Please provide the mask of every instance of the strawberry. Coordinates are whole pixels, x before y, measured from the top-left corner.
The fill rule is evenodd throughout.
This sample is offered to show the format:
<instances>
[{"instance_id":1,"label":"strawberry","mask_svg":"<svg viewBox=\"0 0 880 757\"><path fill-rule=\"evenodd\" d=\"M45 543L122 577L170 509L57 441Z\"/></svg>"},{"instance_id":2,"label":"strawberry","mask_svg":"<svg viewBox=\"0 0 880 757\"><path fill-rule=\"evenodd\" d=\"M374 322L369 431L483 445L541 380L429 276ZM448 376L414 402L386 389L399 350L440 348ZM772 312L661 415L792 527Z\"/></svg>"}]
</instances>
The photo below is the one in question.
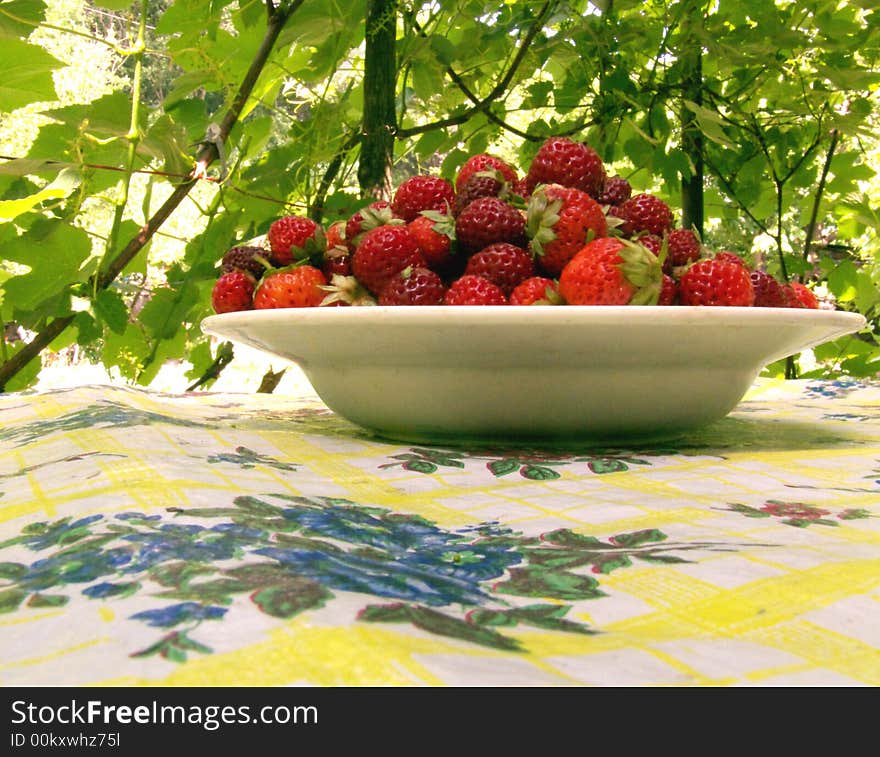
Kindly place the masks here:
<instances>
[{"instance_id":1,"label":"strawberry","mask_svg":"<svg viewBox=\"0 0 880 757\"><path fill-rule=\"evenodd\" d=\"M336 247L347 248L345 237L345 233L346 221L338 220L328 225L326 232L326 242L327 248Z\"/></svg>"},{"instance_id":2,"label":"strawberry","mask_svg":"<svg viewBox=\"0 0 880 757\"><path fill-rule=\"evenodd\" d=\"M642 230L662 237L666 231L671 230L673 223L673 215L668 205L662 200L654 195L647 193L642 193L633 196L615 208L615 214L624 220L619 229L626 236L633 236Z\"/></svg>"},{"instance_id":3,"label":"strawberry","mask_svg":"<svg viewBox=\"0 0 880 757\"><path fill-rule=\"evenodd\" d=\"M327 228L326 235L327 246L322 257L320 267L328 280L335 274L346 276L351 274L351 258L345 238L345 221L336 221Z\"/></svg>"},{"instance_id":4,"label":"strawberry","mask_svg":"<svg viewBox=\"0 0 880 757\"><path fill-rule=\"evenodd\" d=\"M466 274L455 280L448 289L444 299L444 305L463 305L467 306L486 305L507 305L508 301L501 289L493 283L481 276L473 274Z\"/></svg>"},{"instance_id":5,"label":"strawberry","mask_svg":"<svg viewBox=\"0 0 880 757\"><path fill-rule=\"evenodd\" d=\"M261 247L249 245L231 247L223 256L221 263L221 271L225 273L235 270L246 271L259 279L270 265L267 259L268 254L266 250Z\"/></svg>"},{"instance_id":6,"label":"strawberry","mask_svg":"<svg viewBox=\"0 0 880 757\"><path fill-rule=\"evenodd\" d=\"M556 184L539 186L531 196L527 213L527 233L530 238L529 248L535 256L542 270L553 276L558 276L566 264L586 243L597 237L604 237L607 233L607 223L602 208L597 201L581 190Z\"/></svg>"},{"instance_id":7,"label":"strawberry","mask_svg":"<svg viewBox=\"0 0 880 757\"><path fill-rule=\"evenodd\" d=\"M522 282L514 288L510 295L509 300L509 305L559 305L564 303L558 289L558 284L555 280L538 276L532 276Z\"/></svg>"},{"instance_id":8,"label":"strawberry","mask_svg":"<svg viewBox=\"0 0 880 757\"><path fill-rule=\"evenodd\" d=\"M670 275L664 273L662 277L662 282L661 289L657 304L660 305L673 305L677 303L678 299L678 282Z\"/></svg>"},{"instance_id":9,"label":"strawberry","mask_svg":"<svg viewBox=\"0 0 880 757\"><path fill-rule=\"evenodd\" d=\"M459 248L466 253L472 253L496 242L507 242L520 246L526 246L525 220L521 212L497 197L483 197L475 200L462 210L455 222L455 233Z\"/></svg>"},{"instance_id":10,"label":"strawberry","mask_svg":"<svg viewBox=\"0 0 880 757\"><path fill-rule=\"evenodd\" d=\"M505 181L512 185L518 181L518 176L516 170L503 160L492 155L484 153L471 155L458 171L455 180L455 191L460 193L472 176L479 173L496 172L500 174L499 184Z\"/></svg>"},{"instance_id":11,"label":"strawberry","mask_svg":"<svg viewBox=\"0 0 880 757\"><path fill-rule=\"evenodd\" d=\"M794 291L796 297L800 301L804 308L811 309L819 309L819 301L814 292L803 284L798 282L794 282L789 285Z\"/></svg>"},{"instance_id":12,"label":"strawberry","mask_svg":"<svg viewBox=\"0 0 880 757\"><path fill-rule=\"evenodd\" d=\"M600 195L606 180L606 174L602 160L596 152L586 144L577 142L565 137L551 137L543 142L532 160L526 177L528 190L532 193L539 184L557 184L578 189L595 198Z\"/></svg>"},{"instance_id":13,"label":"strawberry","mask_svg":"<svg viewBox=\"0 0 880 757\"><path fill-rule=\"evenodd\" d=\"M421 213L407 225L410 232L422 254L429 268L436 269L441 267L448 262L453 252L453 242L455 238L455 224L451 217L443 213L428 210Z\"/></svg>"},{"instance_id":14,"label":"strawberry","mask_svg":"<svg viewBox=\"0 0 880 757\"><path fill-rule=\"evenodd\" d=\"M729 262L734 263L748 269L746 262L737 254L731 251L723 250L716 253L713 257L717 260L723 260Z\"/></svg>"},{"instance_id":15,"label":"strawberry","mask_svg":"<svg viewBox=\"0 0 880 757\"><path fill-rule=\"evenodd\" d=\"M254 293L256 282L255 277L246 271L234 269L222 274L215 282L212 289L212 307L216 313L238 312L252 309Z\"/></svg>"},{"instance_id":16,"label":"strawberry","mask_svg":"<svg viewBox=\"0 0 880 757\"><path fill-rule=\"evenodd\" d=\"M409 222L416 218L420 212L427 210L447 211L451 208L455 198L455 192L451 183L441 177L428 175L418 175L407 179L400 184L394 194L391 205L394 214L405 222Z\"/></svg>"},{"instance_id":17,"label":"strawberry","mask_svg":"<svg viewBox=\"0 0 880 757\"><path fill-rule=\"evenodd\" d=\"M464 273L480 275L497 285L508 296L515 287L524 280L535 275L535 267L532 257L525 249L506 242L499 242L488 246L471 256L468 260Z\"/></svg>"},{"instance_id":18,"label":"strawberry","mask_svg":"<svg viewBox=\"0 0 880 757\"><path fill-rule=\"evenodd\" d=\"M619 206L632 196L632 188L629 182L626 178L619 176L614 176L606 179L601 192L597 198L598 202L604 205L615 206Z\"/></svg>"},{"instance_id":19,"label":"strawberry","mask_svg":"<svg viewBox=\"0 0 880 757\"><path fill-rule=\"evenodd\" d=\"M702 245L695 232L689 229L674 229L669 231L667 239L669 264L673 267L683 266L699 259L702 252Z\"/></svg>"},{"instance_id":20,"label":"strawberry","mask_svg":"<svg viewBox=\"0 0 880 757\"><path fill-rule=\"evenodd\" d=\"M326 239L324 231L320 226L310 219L298 216L285 216L272 222L269 227L267 237L270 247L270 254L271 262L277 267L289 265L295 261L310 260L318 260L326 247Z\"/></svg>"},{"instance_id":21,"label":"strawberry","mask_svg":"<svg viewBox=\"0 0 880 757\"><path fill-rule=\"evenodd\" d=\"M344 237L350 253L354 253L356 247L366 232L373 228L384 225L395 225L404 224L403 220L395 216L388 201L382 200L377 200L353 214L346 223Z\"/></svg>"},{"instance_id":22,"label":"strawberry","mask_svg":"<svg viewBox=\"0 0 880 757\"><path fill-rule=\"evenodd\" d=\"M408 266L392 277L382 290L378 299L378 304L385 306L390 305L397 306L402 305L419 306L443 304L446 292L446 288L438 274L428 268Z\"/></svg>"},{"instance_id":23,"label":"strawberry","mask_svg":"<svg viewBox=\"0 0 880 757\"><path fill-rule=\"evenodd\" d=\"M473 201L481 197L500 197L505 200L506 184L495 175L482 172L470 176L457 193L453 207L453 215L458 216L465 207Z\"/></svg>"},{"instance_id":24,"label":"strawberry","mask_svg":"<svg viewBox=\"0 0 880 757\"><path fill-rule=\"evenodd\" d=\"M320 305L326 295L321 288L327 283L322 271L315 267L307 264L300 264L274 271L265 276L256 291L254 298L254 309L315 307Z\"/></svg>"},{"instance_id":25,"label":"strawberry","mask_svg":"<svg viewBox=\"0 0 880 757\"><path fill-rule=\"evenodd\" d=\"M786 297L782 285L775 278L763 271L755 270L750 272L750 277L754 291L754 306L761 307L768 307L777 308L786 306Z\"/></svg>"},{"instance_id":26,"label":"strawberry","mask_svg":"<svg viewBox=\"0 0 880 757\"><path fill-rule=\"evenodd\" d=\"M564 266L559 281L559 291L565 301L572 305L652 305L657 303L662 285L662 273L660 261L646 247L614 237L603 237L588 243Z\"/></svg>"},{"instance_id":27,"label":"strawberry","mask_svg":"<svg viewBox=\"0 0 880 757\"><path fill-rule=\"evenodd\" d=\"M366 232L355 250L352 260L352 273L371 293L378 294L392 277L408 266L425 266L425 261L408 227L404 225L384 225L372 229Z\"/></svg>"},{"instance_id":28,"label":"strawberry","mask_svg":"<svg viewBox=\"0 0 880 757\"><path fill-rule=\"evenodd\" d=\"M748 269L743 265L723 259L708 258L699 260L689 266L681 276L679 283L679 297L682 305L697 306L753 306L755 297L755 293Z\"/></svg>"},{"instance_id":29,"label":"strawberry","mask_svg":"<svg viewBox=\"0 0 880 757\"><path fill-rule=\"evenodd\" d=\"M805 307L803 303L797 295L796 291L791 284L786 283L781 285L783 300L784 304L781 307L790 308L796 308L800 309Z\"/></svg>"}]
</instances>

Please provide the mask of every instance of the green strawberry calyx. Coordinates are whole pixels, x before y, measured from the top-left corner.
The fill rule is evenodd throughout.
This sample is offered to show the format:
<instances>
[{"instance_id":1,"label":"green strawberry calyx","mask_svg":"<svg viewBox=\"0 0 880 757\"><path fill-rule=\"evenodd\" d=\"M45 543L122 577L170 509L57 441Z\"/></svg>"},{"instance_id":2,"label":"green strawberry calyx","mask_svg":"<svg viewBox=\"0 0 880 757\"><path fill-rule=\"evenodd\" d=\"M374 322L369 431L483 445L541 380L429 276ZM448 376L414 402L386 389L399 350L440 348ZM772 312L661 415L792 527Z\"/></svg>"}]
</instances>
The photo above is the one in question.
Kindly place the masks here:
<instances>
[{"instance_id":1,"label":"green strawberry calyx","mask_svg":"<svg viewBox=\"0 0 880 757\"><path fill-rule=\"evenodd\" d=\"M625 278L636 290L630 300L629 305L657 305L662 288L663 274L661 260L643 245L628 240L619 239L623 246L618 253L621 262L617 266Z\"/></svg>"},{"instance_id":2,"label":"green strawberry calyx","mask_svg":"<svg viewBox=\"0 0 880 757\"><path fill-rule=\"evenodd\" d=\"M554 228L559 221L563 203L562 199L556 198L551 200L547 196L544 188L539 186L532 194L527 210L526 227L526 233L530 240L530 247L537 256L544 256L544 245L548 244L557 238Z\"/></svg>"},{"instance_id":3,"label":"green strawberry calyx","mask_svg":"<svg viewBox=\"0 0 880 757\"><path fill-rule=\"evenodd\" d=\"M313 234L306 238L304 242L301 246L291 245L290 250L293 257L294 261L311 261L320 260L323 256L327 248L327 242L325 233L319 224Z\"/></svg>"}]
</instances>

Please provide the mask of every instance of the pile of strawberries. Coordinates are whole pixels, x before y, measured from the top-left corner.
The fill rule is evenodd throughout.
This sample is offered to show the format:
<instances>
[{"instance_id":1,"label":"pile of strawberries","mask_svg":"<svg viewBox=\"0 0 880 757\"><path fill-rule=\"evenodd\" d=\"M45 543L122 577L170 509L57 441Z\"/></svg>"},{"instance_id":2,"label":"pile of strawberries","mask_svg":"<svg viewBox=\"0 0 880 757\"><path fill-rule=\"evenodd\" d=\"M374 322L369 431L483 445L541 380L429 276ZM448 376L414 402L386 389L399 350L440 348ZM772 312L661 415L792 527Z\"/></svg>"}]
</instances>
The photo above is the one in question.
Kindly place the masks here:
<instances>
[{"instance_id":1,"label":"pile of strawberries","mask_svg":"<svg viewBox=\"0 0 880 757\"><path fill-rule=\"evenodd\" d=\"M255 309L355 305L521 305L544 304L595 305L679 305L789 307L818 308L816 296L804 284L782 282L760 270L750 270L739 256L729 251L709 252L691 229L677 228L672 210L653 193L634 193L626 178L607 175L602 160L590 146L564 137L551 137L542 144L524 175L500 158L484 153L472 155L460 168L452 182L434 175L418 175L405 180L395 189L391 201L376 200L350 217L324 227L301 215L279 217L269 226L264 243L234 246L223 255L220 274L212 290L212 306L217 313Z\"/></svg>"}]
</instances>

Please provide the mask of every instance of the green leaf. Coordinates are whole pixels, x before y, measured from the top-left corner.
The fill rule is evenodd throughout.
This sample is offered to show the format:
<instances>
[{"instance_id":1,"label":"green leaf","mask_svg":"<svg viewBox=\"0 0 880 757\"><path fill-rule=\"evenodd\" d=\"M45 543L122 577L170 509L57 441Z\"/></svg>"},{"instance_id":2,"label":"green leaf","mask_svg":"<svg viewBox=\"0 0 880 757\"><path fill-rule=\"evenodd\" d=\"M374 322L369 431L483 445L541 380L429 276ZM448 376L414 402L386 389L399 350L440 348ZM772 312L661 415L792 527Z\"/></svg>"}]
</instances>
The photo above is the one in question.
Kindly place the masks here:
<instances>
[{"instance_id":1,"label":"green leaf","mask_svg":"<svg viewBox=\"0 0 880 757\"><path fill-rule=\"evenodd\" d=\"M55 180L36 193L14 200L0 200L0 222L10 221L34 209L39 204L48 200L57 200L68 196L80 183L80 177L78 171L72 168L65 168L59 174Z\"/></svg>"},{"instance_id":2,"label":"green leaf","mask_svg":"<svg viewBox=\"0 0 880 757\"><path fill-rule=\"evenodd\" d=\"M4 562L0 564L0 579L13 580L18 580L28 573L28 567L22 563Z\"/></svg>"},{"instance_id":3,"label":"green leaf","mask_svg":"<svg viewBox=\"0 0 880 757\"><path fill-rule=\"evenodd\" d=\"M598 547L608 547L595 537L579 534L569 529L558 529L542 535L542 542L570 548L576 548L592 550Z\"/></svg>"},{"instance_id":4,"label":"green leaf","mask_svg":"<svg viewBox=\"0 0 880 757\"><path fill-rule=\"evenodd\" d=\"M25 590L18 588L9 588L11 589L0 590L0 613L6 613L16 611L28 594Z\"/></svg>"},{"instance_id":5,"label":"green leaf","mask_svg":"<svg viewBox=\"0 0 880 757\"><path fill-rule=\"evenodd\" d=\"M0 40L27 38L39 24L45 19L46 5L42 0L9 0L2 3L0 7Z\"/></svg>"},{"instance_id":6,"label":"green leaf","mask_svg":"<svg viewBox=\"0 0 880 757\"><path fill-rule=\"evenodd\" d=\"M438 469L437 465L427 460L420 460L411 460L404 463L402 467L406 470L427 474L435 473Z\"/></svg>"},{"instance_id":7,"label":"green leaf","mask_svg":"<svg viewBox=\"0 0 880 757\"><path fill-rule=\"evenodd\" d=\"M499 477L506 475L519 470L520 466L519 460L515 458L504 458L502 459L493 461L487 463L487 467L494 476Z\"/></svg>"},{"instance_id":8,"label":"green leaf","mask_svg":"<svg viewBox=\"0 0 880 757\"><path fill-rule=\"evenodd\" d=\"M646 543L658 542L666 540L667 536L662 532L657 529L645 529L639 531L616 535L609 540L616 545L630 548L639 546Z\"/></svg>"},{"instance_id":9,"label":"green leaf","mask_svg":"<svg viewBox=\"0 0 880 757\"><path fill-rule=\"evenodd\" d=\"M100 290L93 303L95 313L110 329L118 334L122 334L125 330L129 316L128 308L118 293L107 290Z\"/></svg>"},{"instance_id":10,"label":"green leaf","mask_svg":"<svg viewBox=\"0 0 880 757\"><path fill-rule=\"evenodd\" d=\"M0 49L0 68L3 72L0 82L0 112L10 112L34 102L55 100L57 96L55 91L52 74L54 70L61 68L64 64L41 48L14 38L4 39Z\"/></svg>"},{"instance_id":11,"label":"green leaf","mask_svg":"<svg viewBox=\"0 0 880 757\"><path fill-rule=\"evenodd\" d=\"M306 578L292 577L282 585L269 587L256 592L252 596L252 601L265 613L274 617L283 618L290 618L305 610L313 609L323 606L325 602L333 597L332 593L319 583Z\"/></svg>"},{"instance_id":12,"label":"green leaf","mask_svg":"<svg viewBox=\"0 0 880 757\"><path fill-rule=\"evenodd\" d=\"M510 570L510 579L497 585L496 590L501 593L523 596L542 597L569 600L594 599L605 595L598 587L598 581L590 576L583 576L565 571L547 569L540 567L529 566L524 568L514 568Z\"/></svg>"},{"instance_id":13,"label":"green leaf","mask_svg":"<svg viewBox=\"0 0 880 757\"><path fill-rule=\"evenodd\" d=\"M544 466L530 465L524 465L520 471L522 476L530 480L536 480L540 481L553 480L560 478L559 472L550 468Z\"/></svg>"},{"instance_id":14,"label":"green leaf","mask_svg":"<svg viewBox=\"0 0 880 757\"><path fill-rule=\"evenodd\" d=\"M59 607L67 605L69 601L69 597L62 595L49 595L38 593L34 593L29 599L27 603L27 607L40 608L46 608Z\"/></svg>"},{"instance_id":15,"label":"green leaf","mask_svg":"<svg viewBox=\"0 0 880 757\"><path fill-rule=\"evenodd\" d=\"M13 240L4 246L4 258L31 267L31 272L10 278L4 283L5 297L18 310L33 310L47 299L64 291L73 282L81 280L80 267L90 253L91 244L86 232L61 221L40 219L31 226L29 233Z\"/></svg>"}]
</instances>

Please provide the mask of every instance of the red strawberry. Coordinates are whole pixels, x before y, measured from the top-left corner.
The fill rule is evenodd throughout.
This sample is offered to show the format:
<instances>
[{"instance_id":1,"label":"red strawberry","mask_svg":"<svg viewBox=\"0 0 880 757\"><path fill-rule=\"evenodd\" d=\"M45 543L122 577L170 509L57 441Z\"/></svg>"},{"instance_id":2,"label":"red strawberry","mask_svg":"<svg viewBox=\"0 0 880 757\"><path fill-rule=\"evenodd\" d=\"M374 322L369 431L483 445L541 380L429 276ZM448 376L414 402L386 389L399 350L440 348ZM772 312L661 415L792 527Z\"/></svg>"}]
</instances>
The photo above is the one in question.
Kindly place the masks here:
<instances>
[{"instance_id":1,"label":"red strawberry","mask_svg":"<svg viewBox=\"0 0 880 757\"><path fill-rule=\"evenodd\" d=\"M495 284L507 295L520 283L524 280L535 275L535 269L532 257L525 249L505 242L499 242L488 246L471 256L468 261L464 273L480 275L486 278Z\"/></svg>"},{"instance_id":2,"label":"red strawberry","mask_svg":"<svg viewBox=\"0 0 880 757\"><path fill-rule=\"evenodd\" d=\"M448 289L444 300L444 305L465 305L469 306L482 305L507 305L508 301L501 289L490 281L479 275L467 274L455 280Z\"/></svg>"},{"instance_id":3,"label":"red strawberry","mask_svg":"<svg viewBox=\"0 0 880 757\"><path fill-rule=\"evenodd\" d=\"M425 266L425 261L416 243L407 226L403 225L384 225L371 229L365 234L355 250L352 260L352 272L361 284L377 295L393 276L408 266Z\"/></svg>"},{"instance_id":4,"label":"red strawberry","mask_svg":"<svg viewBox=\"0 0 880 757\"><path fill-rule=\"evenodd\" d=\"M597 199L602 205L619 206L632 196L632 188L629 182L626 178L619 176L614 176L606 179L602 190Z\"/></svg>"},{"instance_id":5,"label":"red strawberry","mask_svg":"<svg viewBox=\"0 0 880 757\"><path fill-rule=\"evenodd\" d=\"M782 285L775 278L763 271L755 270L750 273L750 277L754 292L754 306L778 308L786 306L786 297Z\"/></svg>"},{"instance_id":6,"label":"red strawberry","mask_svg":"<svg viewBox=\"0 0 880 757\"><path fill-rule=\"evenodd\" d=\"M285 266L297 261L312 259L317 261L326 248L326 239L324 231L320 226L310 219L298 216L286 216L275 220L271 223L267 233L270 249L271 262L276 266Z\"/></svg>"},{"instance_id":7,"label":"red strawberry","mask_svg":"<svg viewBox=\"0 0 880 757\"><path fill-rule=\"evenodd\" d=\"M346 221L338 220L328 225L326 232L326 243L328 248L333 247L347 247L345 237L345 233Z\"/></svg>"},{"instance_id":8,"label":"red strawberry","mask_svg":"<svg viewBox=\"0 0 880 757\"><path fill-rule=\"evenodd\" d=\"M475 252L495 242L507 242L520 246L526 246L525 220L521 212L497 197L484 197L475 200L462 210L455 222L455 232L459 247L465 253Z\"/></svg>"},{"instance_id":9,"label":"red strawberry","mask_svg":"<svg viewBox=\"0 0 880 757\"><path fill-rule=\"evenodd\" d=\"M346 223L344 237L350 253L354 253L356 247L366 232L373 228L384 225L399 225L405 222L401 219L395 216L388 201L382 200L377 200L353 214Z\"/></svg>"},{"instance_id":10,"label":"red strawberry","mask_svg":"<svg viewBox=\"0 0 880 757\"><path fill-rule=\"evenodd\" d=\"M486 173L479 173L471 176L463 185L456 195L453 207L453 215L457 216L469 204L476 199L483 197L501 197L506 200L505 191L505 183L494 175L490 175Z\"/></svg>"},{"instance_id":11,"label":"red strawberry","mask_svg":"<svg viewBox=\"0 0 880 757\"><path fill-rule=\"evenodd\" d=\"M412 221L423 211L429 210L442 211L450 211L455 199L455 192L451 183L441 177L428 175L419 175L407 179L398 186L391 203L391 207L395 214L406 222Z\"/></svg>"},{"instance_id":12,"label":"red strawberry","mask_svg":"<svg viewBox=\"0 0 880 757\"><path fill-rule=\"evenodd\" d=\"M402 305L419 306L443 304L446 291L446 287L437 273L425 267L407 267L392 277L379 295L378 304L385 306L389 305L396 306Z\"/></svg>"},{"instance_id":13,"label":"red strawberry","mask_svg":"<svg viewBox=\"0 0 880 757\"><path fill-rule=\"evenodd\" d=\"M351 256L346 243L344 229L347 222L341 221L336 221L327 228L326 236L327 246L322 258L320 267L328 280L334 275L347 276L351 274Z\"/></svg>"},{"instance_id":14,"label":"red strawberry","mask_svg":"<svg viewBox=\"0 0 880 757\"><path fill-rule=\"evenodd\" d=\"M544 141L531 162L526 178L529 191L533 191L540 184L558 184L579 189L594 198L600 195L606 180L606 174L602 160L596 152L589 146L564 137L551 137Z\"/></svg>"},{"instance_id":15,"label":"red strawberry","mask_svg":"<svg viewBox=\"0 0 880 757\"><path fill-rule=\"evenodd\" d=\"M408 227L429 268L436 269L446 264L452 254L455 235L454 221L449 215L435 211L424 211L409 223Z\"/></svg>"},{"instance_id":16,"label":"red strawberry","mask_svg":"<svg viewBox=\"0 0 880 757\"><path fill-rule=\"evenodd\" d=\"M470 178L476 174L484 172L499 172L503 181L514 184L518 181L518 175L513 167L501 159L486 153L481 153L470 156L460 169L455 179L455 191L460 193Z\"/></svg>"},{"instance_id":17,"label":"red strawberry","mask_svg":"<svg viewBox=\"0 0 880 757\"><path fill-rule=\"evenodd\" d=\"M791 284L786 283L781 285L783 299L784 301L783 307L788 308L804 308L804 306L795 290Z\"/></svg>"},{"instance_id":18,"label":"red strawberry","mask_svg":"<svg viewBox=\"0 0 880 757\"><path fill-rule=\"evenodd\" d=\"M646 247L614 237L605 237L594 240L583 247L564 268L559 278L559 290L566 303L573 305L652 305L657 303L662 285L662 272L659 260Z\"/></svg>"},{"instance_id":19,"label":"red strawberry","mask_svg":"<svg viewBox=\"0 0 880 757\"><path fill-rule=\"evenodd\" d=\"M746 262L737 254L730 251L724 250L716 253L713 257L717 260L722 260L733 263L748 268Z\"/></svg>"},{"instance_id":20,"label":"red strawberry","mask_svg":"<svg viewBox=\"0 0 880 757\"><path fill-rule=\"evenodd\" d=\"M663 239L656 235L652 234L640 234L632 240L646 247L654 254L659 257L661 255L663 247Z\"/></svg>"},{"instance_id":21,"label":"red strawberry","mask_svg":"<svg viewBox=\"0 0 880 757\"><path fill-rule=\"evenodd\" d=\"M683 266L699 259L702 251L702 246L695 232L689 229L672 229L667 236L668 256L671 267Z\"/></svg>"},{"instance_id":22,"label":"red strawberry","mask_svg":"<svg viewBox=\"0 0 880 757\"><path fill-rule=\"evenodd\" d=\"M509 299L509 305L559 305L564 303L559 291L558 284L555 280L544 277L534 276L525 280L515 287L511 293Z\"/></svg>"},{"instance_id":23,"label":"red strawberry","mask_svg":"<svg viewBox=\"0 0 880 757\"><path fill-rule=\"evenodd\" d=\"M673 305L677 303L678 297L678 282L670 275L663 273L661 289L657 304L660 305Z\"/></svg>"},{"instance_id":24,"label":"red strawberry","mask_svg":"<svg viewBox=\"0 0 880 757\"><path fill-rule=\"evenodd\" d=\"M566 264L586 243L597 237L604 237L607 233L607 223L602 208L597 201L581 190L556 184L539 186L532 195L528 207L527 233L530 239L529 247L543 270L553 276L558 276Z\"/></svg>"},{"instance_id":25,"label":"red strawberry","mask_svg":"<svg viewBox=\"0 0 880 757\"><path fill-rule=\"evenodd\" d=\"M808 309L819 309L819 301L814 292L803 284L798 282L793 282L790 286L794 291L796 296L803 306Z\"/></svg>"},{"instance_id":26,"label":"red strawberry","mask_svg":"<svg viewBox=\"0 0 880 757\"><path fill-rule=\"evenodd\" d=\"M260 278L270 265L268 261L268 252L262 247L247 245L231 247L224 255L221 262L221 271L225 273L235 270L245 271L251 274L256 278Z\"/></svg>"},{"instance_id":27,"label":"red strawberry","mask_svg":"<svg viewBox=\"0 0 880 757\"><path fill-rule=\"evenodd\" d=\"M679 286L679 297L682 305L697 306L750 306L754 304L755 293L749 273L745 266L723 259L701 259L692 264L680 277Z\"/></svg>"},{"instance_id":28,"label":"red strawberry","mask_svg":"<svg viewBox=\"0 0 880 757\"><path fill-rule=\"evenodd\" d=\"M254 296L254 308L259 309L313 307L319 306L325 297L325 293L321 287L327 283L323 273L316 267L309 265L299 265L281 269L268 274L264 277Z\"/></svg>"},{"instance_id":29,"label":"red strawberry","mask_svg":"<svg viewBox=\"0 0 880 757\"><path fill-rule=\"evenodd\" d=\"M215 313L222 313L243 311L252 309L255 286L256 282L254 276L245 271L235 269L222 274L213 285L212 292L212 305Z\"/></svg>"},{"instance_id":30,"label":"red strawberry","mask_svg":"<svg viewBox=\"0 0 880 757\"><path fill-rule=\"evenodd\" d=\"M615 214L624 220L619 229L626 236L631 236L643 231L655 234L661 237L673 227L673 215L668 205L662 200L654 195L647 193L641 193L630 198L616 208Z\"/></svg>"}]
</instances>

